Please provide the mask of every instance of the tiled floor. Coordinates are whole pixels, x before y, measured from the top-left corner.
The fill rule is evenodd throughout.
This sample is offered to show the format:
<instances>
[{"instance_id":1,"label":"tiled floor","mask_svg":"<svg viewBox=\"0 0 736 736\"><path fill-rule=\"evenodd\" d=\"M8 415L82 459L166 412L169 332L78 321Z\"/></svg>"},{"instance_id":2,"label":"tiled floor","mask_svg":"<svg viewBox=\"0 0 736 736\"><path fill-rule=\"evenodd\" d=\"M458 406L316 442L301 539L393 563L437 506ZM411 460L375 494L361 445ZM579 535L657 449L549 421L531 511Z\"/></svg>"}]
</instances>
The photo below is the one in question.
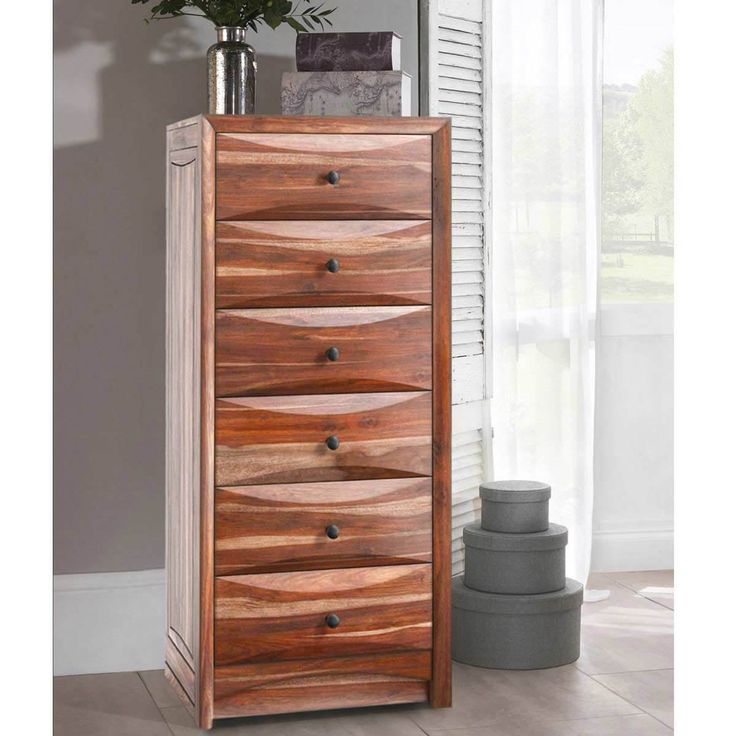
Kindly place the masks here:
<instances>
[{"instance_id":1,"label":"tiled floor","mask_svg":"<svg viewBox=\"0 0 736 736\"><path fill-rule=\"evenodd\" d=\"M454 671L454 707L436 710L421 706L405 706L266 718L240 719L217 723L213 732L236 736L664 736L673 732L673 572L657 572L593 574L588 587L611 589L610 600L583 606L582 656L575 664L551 670L516 672L482 669L456 664ZM55 677L54 702L55 736L190 736L200 734L158 670L151 672Z\"/></svg>"}]
</instances>

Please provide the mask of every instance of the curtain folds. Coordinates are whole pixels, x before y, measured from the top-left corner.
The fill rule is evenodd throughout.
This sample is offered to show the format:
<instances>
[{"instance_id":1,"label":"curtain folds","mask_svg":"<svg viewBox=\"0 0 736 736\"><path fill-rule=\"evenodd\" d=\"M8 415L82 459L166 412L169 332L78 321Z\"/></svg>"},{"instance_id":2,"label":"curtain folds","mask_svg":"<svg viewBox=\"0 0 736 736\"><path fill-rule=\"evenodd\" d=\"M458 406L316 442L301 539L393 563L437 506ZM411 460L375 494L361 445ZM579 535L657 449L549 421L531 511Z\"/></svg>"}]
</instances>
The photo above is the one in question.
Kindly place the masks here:
<instances>
[{"instance_id":1,"label":"curtain folds","mask_svg":"<svg viewBox=\"0 0 736 736\"><path fill-rule=\"evenodd\" d=\"M551 519L569 527L568 576L586 582L589 570L592 540L594 399L600 238L602 99L602 40L603 0L492 0L492 224L493 380L494 474L496 478L529 478L552 484Z\"/></svg>"}]
</instances>

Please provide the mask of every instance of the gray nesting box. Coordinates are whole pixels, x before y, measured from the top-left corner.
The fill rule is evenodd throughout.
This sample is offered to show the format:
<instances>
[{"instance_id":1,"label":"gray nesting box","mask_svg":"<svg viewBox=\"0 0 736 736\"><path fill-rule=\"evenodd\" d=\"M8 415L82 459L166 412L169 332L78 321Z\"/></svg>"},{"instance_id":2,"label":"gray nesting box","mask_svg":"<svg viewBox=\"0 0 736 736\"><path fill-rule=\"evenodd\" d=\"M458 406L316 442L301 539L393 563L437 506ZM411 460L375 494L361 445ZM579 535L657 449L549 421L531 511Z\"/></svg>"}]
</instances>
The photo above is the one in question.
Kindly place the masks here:
<instances>
[{"instance_id":1,"label":"gray nesting box","mask_svg":"<svg viewBox=\"0 0 736 736\"><path fill-rule=\"evenodd\" d=\"M531 481L497 481L480 484L480 495L482 500L481 521L482 528L491 531L510 533L524 533L541 532L548 528L549 501L551 494L551 487L547 484Z\"/></svg>"},{"instance_id":2,"label":"gray nesting box","mask_svg":"<svg viewBox=\"0 0 736 736\"><path fill-rule=\"evenodd\" d=\"M452 643L453 659L463 663L487 668L510 669L538 669L560 666L577 660L580 653L580 611L583 599L583 586L575 580L567 579L565 589L556 592L532 596L491 594L470 589L463 584L462 577L453 578L453 606Z\"/></svg>"},{"instance_id":3,"label":"gray nesting box","mask_svg":"<svg viewBox=\"0 0 736 736\"><path fill-rule=\"evenodd\" d=\"M565 549L568 539L567 528L552 523L546 531L526 534L513 534L493 532L482 529L479 522L464 527L463 538L465 546L465 585L476 590L493 593L534 595L560 590L566 586L565 567Z\"/></svg>"}]
</instances>

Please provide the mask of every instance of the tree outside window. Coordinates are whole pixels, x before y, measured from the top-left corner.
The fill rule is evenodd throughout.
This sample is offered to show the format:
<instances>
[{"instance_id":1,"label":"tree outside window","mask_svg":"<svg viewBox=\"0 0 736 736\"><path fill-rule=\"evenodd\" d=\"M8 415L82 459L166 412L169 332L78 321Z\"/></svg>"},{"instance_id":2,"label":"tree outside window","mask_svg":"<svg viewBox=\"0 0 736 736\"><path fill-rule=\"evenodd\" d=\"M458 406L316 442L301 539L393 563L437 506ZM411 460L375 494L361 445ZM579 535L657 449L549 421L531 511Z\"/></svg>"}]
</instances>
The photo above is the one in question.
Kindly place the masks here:
<instances>
[{"instance_id":1,"label":"tree outside window","mask_svg":"<svg viewBox=\"0 0 736 736\"><path fill-rule=\"evenodd\" d=\"M602 230L601 298L604 303L649 302L671 302L673 298L674 119L673 100L674 58L671 42L671 2L655 2L648 6L649 17L641 19L642 4L615 0L607 5L607 23L605 50L603 114ZM659 43L659 54L640 75L629 82L625 78L640 71L642 61L653 56ZM627 27L637 29L636 33L624 33Z\"/></svg>"}]
</instances>

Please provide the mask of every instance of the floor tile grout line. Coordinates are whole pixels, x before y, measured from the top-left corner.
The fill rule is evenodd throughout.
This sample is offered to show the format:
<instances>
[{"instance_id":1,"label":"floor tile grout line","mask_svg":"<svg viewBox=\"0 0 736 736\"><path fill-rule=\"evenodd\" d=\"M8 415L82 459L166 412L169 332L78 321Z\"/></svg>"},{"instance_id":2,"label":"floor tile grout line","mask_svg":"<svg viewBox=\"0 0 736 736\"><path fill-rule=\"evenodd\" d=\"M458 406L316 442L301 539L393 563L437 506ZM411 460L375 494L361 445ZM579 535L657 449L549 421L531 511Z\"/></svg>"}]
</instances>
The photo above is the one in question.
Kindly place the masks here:
<instances>
[{"instance_id":1,"label":"floor tile grout line","mask_svg":"<svg viewBox=\"0 0 736 736\"><path fill-rule=\"evenodd\" d=\"M624 698L625 702L637 709L637 712L614 714L592 715L563 718L555 717L551 718L539 711L531 713L531 718L539 722L564 724L568 723L573 724L578 722L599 720L615 718L631 718L645 716L653 718L666 727L672 730L669 726ZM433 729L431 734L422 727L416 724L427 736L451 736L453 732L489 727L496 725L497 721L492 721L477 724L437 729ZM529 714L515 713L504 717L507 721L517 717L521 718Z\"/></svg>"},{"instance_id":2,"label":"floor tile grout line","mask_svg":"<svg viewBox=\"0 0 736 736\"><path fill-rule=\"evenodd\" d=\"M668 731L673 732L672 727L645 708L639 706L627 697L617 692L596 678L617 675L660 672L673 672L674 668L661 668L645 670L634 670L612 673L600 673L596 675L591 675L579 669L576 663L571 663L576 670L608 691L618 699L632 707L633 711L629 713L589 715L567 718L554 715L549 721L556 723L591 721L598 719L613 717L627 718L637 716L646 716L663 725ZM453 732L462 731L466 729L493 725L494 721L478 724L428 730L414 720L410 712L406 713L410 720L424 736L430 736L430 733L437 736L452 736ZM141 671L133 671L137 676L166 725L166 732L175 736L175 731L164 715L164 711L169 711L183 706L159 706Z\"/></svg>"},{"instance_id":3,"label":"floor tile grout line","mask_svg":"<svg viewBox=\"0 0 736 736\"><path fill-rule=\"evenodd\" d=\"M648 596L642 593L635 587L622 581L615 580L616 583L635 593L637 595L653 603L666 609L674 612L674 607L671 608L660 602L651 598ZM674 591L674 585L673 588Z\"/></svg>"},{"instance_id":4,"label":"floor tile grout line","mask_svg":"<svg viewBox=\"0 0 736 736\"><path fill-rule=\"evenodd\" d=\"M647 600L661 607L674 613L674 608L672 608L661 602L644 595L640 593L637 593Z\"/></svg>"},{"instance_id":5,"label":"floor tile grout line","mask_svg":"<svg viewBox=\"0 0 736 736\"><path fill-rule=\"evenodd\" d=\"M610 692L618 698L622 700L636 710L636 712L619 714L619 717L637 716L644 715L650 716L666 727L671 728L665 724L647 711L612 690L603 684L597 681L594 676L590 675L579 669L575 663L571 663L576 670L586 677ZM494 722L490 722L469 726L460 726L456 728L437 729L433 729L433 733L442 736L446 732L459 731L486 726L492 726ZM575 718L556 718L548 719L552 722L570 722L590 720L597 718L607 718L612 716L609 714L606 715L588 716L582 716ZM409 715L410 719L428 736L431 735ZM665 671L663 670L646 670L649 671Z\"/></svg>"},{"instance_id":6,"label":"floor tile grout line","mask_svg":"<svg viewBox=\"0 0 736 736\"><path fill-rule=\"evenodd\" d=\"M588 578L588 582L585 587L588 588L593 587L590 583L590 578L594 576L598 576L612 580L615 582L614 578L612 577L613 573L599 572L590 572Z\"/></svg>"},{"instance_id":7,"label":"floor tile grout line","mask_svg":"<svg viewBox=\"0 0 736 736\"><path fill-rule=\"evenodd\" d=\"M538 723L564 724L568 723L573 724L579 722L600 720L616 718L621 719L646 717L651 718L667 728L668 730L673 731L671 727L661 721L649 713L639 709L639 712L635 713L612 714L589 716L585 716L573 718L539 718ZM456 728L433 729L432 734L420 727L423 732L428 736L452 736L452 732L473 730L487 726L490 727L496 724L493 722L476 725L454 727ZM508 720L513 717L505 716ZM522 717L521 713L518 717Z\"/></svg>"},{"instance_id":8,"label":"floor tile grout line","mask_svg":"<svg viewBox=\"0 0 736 736\"><path fill-rule=\"evenodd\" d=\"M613 577L619 574L623 574L625 575L633 573L638 574L651 572L656 573L663 573L672 572L674 576L674 570L658 570L654 571L634 571L618 573L601 573ZM621 580L616 581L628 586L629 584Z\"/></svg>"},{"instance_id":9,"label":"floor tile grout line","mask_svg":"<svg viewBox=\"0 0 736 736\"><path fill-rule=\"evenodd\" d=\"M651 717L666 727L674 731L670 726L652 713L644 708L635 704L630 700L624 696L618 693L604 683L599 681L592 676L589 676L596 682L611 692L624 700L629 703L633 706L638 708ZM660 671L658 670L652 670L655 671Z\"/></svg>"},{"instance_id":10,"label":"floor tile grout line","mask_svg":"<svg viewBox=\"0 0 736 736\"><path fill-rule=\"evenodd\" d=\"M629 592L633 593L638 596L638 592L632 588L625 584L618 581L613 578L610 579L611 584L609 587L614 589L614 586L621 588L625 592L629 593ZM610 600L610 595L609 598L594 602L590 602L590 604L594 605L597 603L603 603ZM642 595L638 597L643 597Z\"/></svg>"},{"instance_id":11,"label":"floor tile grout line","mask_svg":"<svg viewBox=\"0 0 736 736\"><path fill-rule=\"evenodd\" d=\"M164 716L162 709L156 701L142 676L140 671L136 671L137 675L141 681L145 689L148 694L161 717L162 722L164 723L168 732L173 736L175 736L174 732L170 726L168 722Z\"/></svg>"},{"instance_id":12,"label":"floor tile grout line","mask_svg":"<svg viewBox=\"0 0 736 736\"><path fill-rule=\"evenodd\" d=\"M422 727L422 726L412 719L410 715L409 714L409 719L410 719L412 723L414 723L421 732L426 736L430 736L430 733Z\"/></svg>"},{"instance_id":13,"label":"floor tile grout line","mask_svg":"<svg viewBox=\"0 0 736 736\"><path fill-rule=\"evenodd\" d=\"M641 713L648 713L644 709L627 699L617 693L615 693L612 689L607 687L604 683L600 683L595 677L581 670L573 663L579 671L586 677L597 684L603 686L607 690L638 710Z\"/></svg>"},{"instance_id":14,"label":"floor tile grout line","mask_svg":"<svg viewBox=\"0 0 736 736\"><path fill-rule=\"evenodd\" d=\"M581 669L576 664L575 666L579 671L591 678L602 677L616 675L633 674L633 675L642 673L671 671L674 672L674 667L649 668L636 670L627 670L610 672L588 673Z\"/></svg>"},{"instance_id":15,"label":"floor tile grout line","mask_svg":"<svg viewBox=\"0 0 736 736\"><path fill-rule=\"evenodd\" d=\"M407 713L407 715L410 721L419 728L420 731L426 736L430 736L430 735L429 731L428 731L412 717L411 713Z\"/></svg>"}]
</instances>

